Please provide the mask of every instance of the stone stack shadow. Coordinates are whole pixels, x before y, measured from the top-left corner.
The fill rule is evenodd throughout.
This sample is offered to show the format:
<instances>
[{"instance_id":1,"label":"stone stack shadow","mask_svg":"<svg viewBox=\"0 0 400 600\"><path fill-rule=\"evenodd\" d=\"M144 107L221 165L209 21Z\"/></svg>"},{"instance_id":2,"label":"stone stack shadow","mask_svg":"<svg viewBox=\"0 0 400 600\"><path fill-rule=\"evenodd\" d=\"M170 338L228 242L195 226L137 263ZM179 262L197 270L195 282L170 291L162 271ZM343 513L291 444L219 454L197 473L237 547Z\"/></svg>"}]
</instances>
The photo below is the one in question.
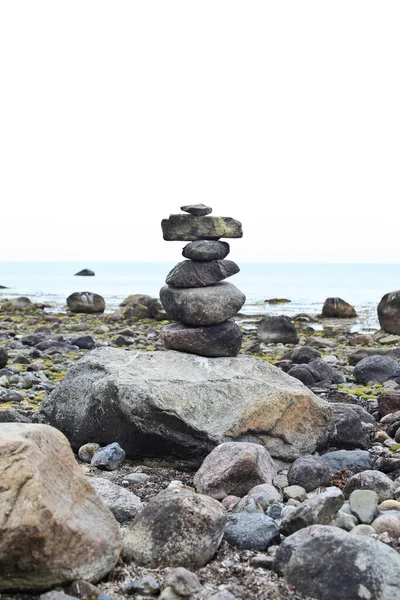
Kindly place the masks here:
<instances>
[{"instance_id":1,"label":"stone stack shadow","mask_svg":"<svg viewBox=\"0 0 400 600\"><path fill-rule=\"evenodd\" d=\"M239 327L232 319L245 302L245 295L232 284L222 280L239 272L239 267L235 262L225 259L230 250L228 242L221 242L219 238L239 238L243 236L241 223L229 217L219 217L209 216L212 211L210 207L200 204L180 207L186 214L171 215L161 223L164 239L168 241L189 241L181 253L187 259L177 264L167 275L166 284L160 291L161 302L168 316L176 322L163 328L162 338L166 348L208 357L231 357L237 355L241 347L242 337Z\"/></svg>"}]
</instances>

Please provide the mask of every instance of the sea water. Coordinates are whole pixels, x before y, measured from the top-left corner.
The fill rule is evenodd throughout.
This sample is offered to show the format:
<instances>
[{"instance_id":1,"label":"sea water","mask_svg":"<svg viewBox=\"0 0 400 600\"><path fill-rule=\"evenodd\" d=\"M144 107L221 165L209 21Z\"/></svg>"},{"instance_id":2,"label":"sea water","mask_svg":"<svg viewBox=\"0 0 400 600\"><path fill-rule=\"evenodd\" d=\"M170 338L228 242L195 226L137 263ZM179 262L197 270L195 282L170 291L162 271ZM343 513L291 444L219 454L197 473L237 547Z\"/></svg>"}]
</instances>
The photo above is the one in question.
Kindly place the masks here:
<instances>
[{"instance_id":1,"label":"sea water","mask_svg":"<svg viewBox=\"0 0 400 600\"><path fill-rule=\"evenodd\" d=\"M301 313L320 314L324 300L328 297L340 297L354 306L362 317L362 323L357 325L358 330L378 329L376 307L383 294L400 288L400 264L260 263L241 263L239 273L228 280L245 292L247 300L243 312L249 314L284 314L291 316ZM0 299L19 296L27 296L36 302L49 303L53 309L64 309L67 296L76 291L90 291L102 295L106 301L107 311L113 310L129 294L147 294L157 298L160 287L164 284L166 275L175 263L125 262L107 262L84 264L68 262L1 262L0 267L0 283L9 289L0 290ZM95 271L95 277L77 277L73 275L84 267ZM291 302L274 306L264 302L272 298L286 298Z\"/></svg>"}]
</instances>

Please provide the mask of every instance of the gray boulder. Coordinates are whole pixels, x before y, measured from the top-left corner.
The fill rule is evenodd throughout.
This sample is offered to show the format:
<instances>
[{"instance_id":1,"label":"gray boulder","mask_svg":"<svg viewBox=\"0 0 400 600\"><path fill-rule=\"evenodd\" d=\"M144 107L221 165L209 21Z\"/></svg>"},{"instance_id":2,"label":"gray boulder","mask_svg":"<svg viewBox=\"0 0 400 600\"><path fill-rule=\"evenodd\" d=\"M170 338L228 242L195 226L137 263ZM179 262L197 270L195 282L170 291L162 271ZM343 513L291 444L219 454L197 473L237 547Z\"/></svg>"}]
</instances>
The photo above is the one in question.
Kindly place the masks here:
<instances>
[{"instance_id":1,"label":"gray boulder","mask_svg":"<svg viewBox=\"0 0 400 600\"><path fill-rule=\"evenodd\" d=\"M353 405L341 403L331 403L335 425L335 432L330 443L338 448L353 449L351 448L364 449L368 449L368 440L363 430L361 421L357 413L353 408Z\"/></svg>"},{"instance_id":2,"label":"gray boulder","mask_svg":"<svg viewBox=\"0 0 400 600\"><path fill-rule=\"evenodd\" d=\"M287 316L273 316L261 320L258 326L257 333L258 340L266 344L271 343L297 344L299 340L297 330L295 326Z\"/></svg>"},{"instance_id":3,"label":"gray boulder","mask_svg":"<svg viewBox=\"0 0 400 600\"><path fill-rule=\"evenodd\" d=\"M36 416L39 421L51 423L66 434L75 449L94 440L103 445L118 441L129 457L157 456L176 456L186 459L202 459L216 446L225 441L250 441L265 446L272 456L290 461L326 445L333 430L333 423L330 405L316 396L300 383L277 368L257 358L245 355L234 358L207 358L176 352L127 352L111 348L100 348L92 351L70 368L65 378L42 404Z\"/></svg>"},{"instance_id":4,"label":"gray boulder","mask_svg":"<svg viewBox=\"0 0 400 600\"><path fill-rule=\"evenodd\" d=\"M298 592L319 600L394 600L400 600L400 557L395 550L382 543L363 536L352 535L336 527L315 525L297 532L286 539L279 547L276 556L275 568L284 576L287 583L295 587Z\"/></svg>"},{"instance_id":5,"label":"gray boulder","mask_svg":"<svg viewBox=\"0 0 400 600\"><path fill-rule=\"evenodd\" d=\"M105 309L105 301L103 297L98 294L93 293L89 292L76 292L67 297L67 305L70 312L75 313L82 313L86 314L99 313L103 313Z\"/></svg>"},{"instance_id":6,"label":"gray boulder","mask_svg":"<svg viewBox=\"0 0 400 600\"><path fill-rule=\"evenodd\" d=\"M356 365L353 372L354 376L359 383L367 384L374 383L383 383L391 379L397 375L400 375L400 368L398 362L387 356L376 356L369 356L359 361Z\"/></svg>"},{"instance_id":7,"label":"gray boulder","mask_svg":"<svg viewBox=\"0 0 400 600\"><path fill-rule=\"evenodd\" d=\"M378 495L380 503L385 500L394 498L394 495L397 488L393 481L386 475L379 471L367 470L353 475L348 481L342 491L347 499L353 491L358 489L375 491Z\"/></svg>"},{"instance_id":8,"label":"gray boulder","mask_svg":"<svg viewBox=\"0 0 400 600\"><path fill-rule=\"evenodd\" d=\"M226 519L226 511L219 502L206 496L181 488L172 488L159 493L156 497L152 498L130 527L124 539L124 554L127 559L151 568L156 568L161 566L176 567L184 567L190 569L197 569L202 567L212 558L219 546L223 536Z\"/></svg>"},{"instance_id":9,"label":"gray boulder","mask_svg":"<svg viewBox=\"0 0 400 600\"><path fill-rule=\"evenodd\" d=\"M216 260L204 262L186 260L177 264L168 274L166 278L166 284L171 286L180 288L203 287L212 285L229 277L239 272L240 269L236 263L230 260Z\"/></svg>"},{"instance_id":10,"label":"gray boulder","mask_svg":"<svg viewBox=\"0 0 400 600\"><path fill-rule=\"evenodd\" d=\"M221 500L227 496L234 495L241 497L247 494L252 487L265 483L271 484L277 473L272 458L266 449L259 444L236 442L227 442L216 447L206 458L194 477L194 484L198 492L203 493L216 499Z\"/></svg>"},{"instance_id":11,"label":"gray boulder","mask_svg":"<svg viewBox=\"0 0 400 600\"><path fill-rule=\"evenodd\" d=\"M292 363L301 364L307 364L316 359L322 357L318 349L308 346L302 346L289 351L287 355L285 354L283 358L288 358L294 362Z\"/></svg>"},{"instance_id":12,"label":"gray boulder","mask_svg":"<svg viewBox=\"0 0 400 600\"><path fill-rule=\"evenodd\" d=\"M214 285L200 288L176 288L166 285L161 288L160 293L160 299L163 307L171 319L190 325L198 326L211 325L215 325L226 321L235 315L245 303L245 295L237 288L232 284L228 282L221 282Z\"/></svg>"},{"instance_id":13,"label":"gray boulder","mask_svg":"<svg viewBox=\"0 0 400 600\"><path fill-rule=\"evenodd\" d=\"M305 385L310 388L314 386L316 382L312 374L308 368L307 369L308 365L302 364L293 366L288 372L288 375L300 381Z\"/></svg>"},{"instance_id":14,"label":"gray boulder","mask_svg":"<svg viewBox=\"0 0 400 600\"><path fill-rule=\"evenodd\" d=\"M8 359L8 354L4 348L0 347L0 369L2 369L7 365Z\"/></svg>"},{"instance_id":15,"label":"gray boulder","mask_svg":"<svg viewBox=\"0 0 400 600\"><path fill-rule=\"evenodd\" d=\"M167 219L163 219L161 223L163 234L163 239L167 241L192 241L200 239L241 238L243 235L242 226L240 222L230 217L200 216L173 214Z\"/></svg>"},{"instance_id":16,"label":"gray boulder","mask_svg":"<svg viewBox=\"0 0 400 600\"><path fill-rule=\"evenodd\" d=\"M335 515L344 503L344 497L340 489L335 487L330 487L324 492L306 500L299 506L285 516L281 524L281 533L286 536L290 535L303 528L316 524L328 524L333 520Z\"/></svg>"},{"instance_id":17,"label":"gray boulder","mask_svg":"<svg viewBox=\"0 0 400 600\"><path fill-rule=\"evenodd\" d=\"M319 487L325 487L330 485L331 479L330 469L326 462L321 457L315 456L304 456L297 459L290 467L288 473L288 479L289 485L298 485L303 487L308 492L312 491Z\"/></svg>"},{"instance_id":18,"label":"gray boulder","mask_svg":"<svg viewBox=\"0 0 400 600\"><path fill-rule=\"evenodd\" d=\"M225 528L224 539L230 544L241 550L264 551L279 538L279 527L273 519L263 514L251 514L245 512L232 515L230 515Z\"/></svg>"},{"instance_id":19,"label":"gray boulder","mask_svg":"<svg viewBox=\"0 0 400 600\"><path fill-rule=\"evenodd\" d=\"M396 335L400 335L400 291L394 291L383 296L378 305L377 309L379 322L382 329L388 333Z\"/></svg>"},{"instance_id":20,"label":"gray boulder","mask_svg":"<svg viewBox=\"0 0 400 600\"><path fill-rule=\"evenodd\" d=\"M167 349L191 353L208 357L231 357L237 355L241 347L242 341L242 334L238 325L232 319L217 325L198 327L190 327L181 323L175 323L167 325L162 329L161 337L164 344Z\"/></svg>"},{"instance_id":21,"label":"gray boulder","mask_svg":"<svg viewBox=\"0 0 400 600\"><path fill-rule=\"evenodd\" d=\"M143 508L143 505L139 497L133 493L115 484L104 478L89 478L89 481L101 498L105 504L111 511L118 522L124 524L134 519Z\"/></svg>"},{"instance_id":22,"label":"gray boulder","mask_svg":"<svg viewBox=\"0 0 400 600\"><path fill-rule=\"evenodd\" d=\"M230 248L228 243L214 240L200 240L191 242L183 248L182 254L185 258L198 261L203 261L222 260L229 254Z\"/></svg>"},{"instance_id":23,"label":"gray boulder","mask_svg":"<svg viewBox=\"0 0 400 600\"><path fill-rule=\"evenodd\" d=\"M344 469L349 471L353 474L363 471L372 469L373 463L373 458L372 454L365 450L340 450L336 451L332 451L322 455L321 457L328 465L332 474L336 472Z\"/></svg>"}]
</instances>

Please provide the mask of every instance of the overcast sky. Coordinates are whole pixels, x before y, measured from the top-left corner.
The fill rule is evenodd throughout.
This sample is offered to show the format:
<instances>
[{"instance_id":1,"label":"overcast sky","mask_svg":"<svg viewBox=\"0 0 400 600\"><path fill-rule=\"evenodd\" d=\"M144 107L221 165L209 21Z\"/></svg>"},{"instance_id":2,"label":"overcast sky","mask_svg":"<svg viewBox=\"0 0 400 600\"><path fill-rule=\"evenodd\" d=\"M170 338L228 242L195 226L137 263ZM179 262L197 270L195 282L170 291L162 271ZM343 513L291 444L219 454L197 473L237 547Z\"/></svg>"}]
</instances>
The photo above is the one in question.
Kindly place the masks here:
<instances>
[{"instance_id":1,"label":"overcast sky","mask_svg":"<svg viewBox=\"0 0 400 600\"><path fill-rule=\"evenodd\" d=\"M398 0L313 0L226 0L107 0L3 0L0 4L0 260L126 260L179 260L182 243L163 242L159 221L185 204L203 202L212 206L216 215L231 216L243 222L244 238L233 243L231 258L239 261L286 262L399 262L400 132L400 4Z\"/></svg>"}]
</instances>

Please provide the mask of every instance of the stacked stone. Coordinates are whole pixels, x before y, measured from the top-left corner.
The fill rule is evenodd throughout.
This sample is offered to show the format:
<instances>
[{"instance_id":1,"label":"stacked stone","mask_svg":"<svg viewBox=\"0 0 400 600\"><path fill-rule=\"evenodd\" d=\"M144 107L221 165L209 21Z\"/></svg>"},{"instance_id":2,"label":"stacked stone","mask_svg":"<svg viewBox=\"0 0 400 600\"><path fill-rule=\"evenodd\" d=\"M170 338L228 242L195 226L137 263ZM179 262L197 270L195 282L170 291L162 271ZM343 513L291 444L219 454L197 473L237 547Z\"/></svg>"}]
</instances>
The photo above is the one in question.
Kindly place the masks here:
<instances>
[{"instance_id":1,"label":"stacked stone","mask_svg":"<svg viewBox=\"0 0 400 600\"><path fill-rule=\"evenodd\" d=\"M225 259L230 250L228 242L221 242L220 238L242 238L242 227L240 222L232 218L208 216L213 211L210 207L200 204L180 207L186 214L171 215L161 223L164 239L168 241L190 241L183 249L182 254L187 259L177 264L166 277L166 285L161 288L160 295L161 302L169 317L176 322L163 328L162 337L166 348L211 357L236 356L240 350L242 339L240 329L231 318L238 312L245 302L245 295L232 284L223 280L240 271L236 263Z\"/></svg>"}]
</instances>

